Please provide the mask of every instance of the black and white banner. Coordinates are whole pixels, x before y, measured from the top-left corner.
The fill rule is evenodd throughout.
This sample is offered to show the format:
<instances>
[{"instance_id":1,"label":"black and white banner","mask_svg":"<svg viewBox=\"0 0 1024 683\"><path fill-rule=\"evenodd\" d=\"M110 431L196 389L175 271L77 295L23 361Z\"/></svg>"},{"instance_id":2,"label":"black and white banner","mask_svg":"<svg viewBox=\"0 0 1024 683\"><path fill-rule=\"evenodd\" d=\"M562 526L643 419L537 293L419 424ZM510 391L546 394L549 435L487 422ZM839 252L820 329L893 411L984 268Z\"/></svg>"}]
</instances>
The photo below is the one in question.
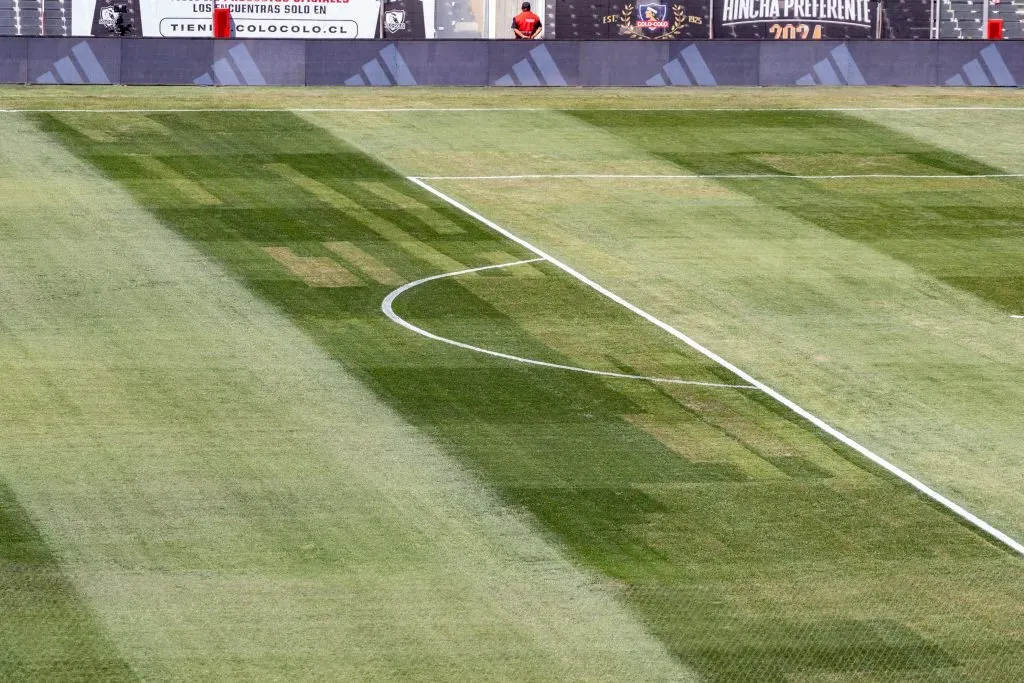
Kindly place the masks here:
<instances>
[{"instance_id":1,"label":"black and white banner","mask_svg":"<svg viewBox=\"0 0 1024 683\"><path fill-rule=\"evenodd\" d=\"M666 0L659 2L648 0L555 0L553 5L554 33L557 39L574 40L609 39L638 40L682 40L708 37L707 5L689 0Z\"/></svg>"},{"instance_id":2,"label":"black and white banner","mask_svg":"<svg viewBox=\"0 0 1024 683\"><path fill-rule=\"evenodd\" d=\"M871 0L714 0L714 22L716 38L757 38L769 40L809 40L867 38L873 37L876 28L878 2Z\"/></svg>"}]
</instances>

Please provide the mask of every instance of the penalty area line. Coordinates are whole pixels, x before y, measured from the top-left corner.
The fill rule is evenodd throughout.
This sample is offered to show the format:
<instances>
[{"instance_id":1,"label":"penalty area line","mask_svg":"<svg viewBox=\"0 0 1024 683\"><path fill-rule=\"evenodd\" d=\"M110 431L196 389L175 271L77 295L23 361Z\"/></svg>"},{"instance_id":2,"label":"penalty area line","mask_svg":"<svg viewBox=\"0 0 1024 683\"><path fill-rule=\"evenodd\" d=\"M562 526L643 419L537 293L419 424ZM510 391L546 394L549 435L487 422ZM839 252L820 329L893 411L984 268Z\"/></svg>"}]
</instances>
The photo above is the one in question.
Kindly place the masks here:
<instances>
[{"instance_id":1,"label":"penalty area line","mask_svg":"<svg viewBox=\"0 0 1024 683\"><path fill-rule=\"evenodd\" d=\"M947 180L997 178L1024 178L1024 173L995 173L993 174L965 174L949 175L927 174L853 174L819 175L767 174L532 174L510 175L446 176L416 176L422 180L435 181L541 180L552 179L670 179L687 180L744 179L753 180L776 179L811 180L880 179L940 179Z\"/></svg>"},{"instance_id":2,"label":"penalty area line","mask_svg":"<svg viewBox=\"0 0 1024 683\"><path fill-rule=\"evenodd\" d=\"M562 270L599 293L653 324L731 372L741 379L765 393L830 436L838 440L927 497L1020 555L1024 557L1024 545L932 488L824 421L777 391L757 379L672 326L624 299L531 243L504 228L417 177L409 176L408 180L450 205Z\"/></svg>"}]
</instances>

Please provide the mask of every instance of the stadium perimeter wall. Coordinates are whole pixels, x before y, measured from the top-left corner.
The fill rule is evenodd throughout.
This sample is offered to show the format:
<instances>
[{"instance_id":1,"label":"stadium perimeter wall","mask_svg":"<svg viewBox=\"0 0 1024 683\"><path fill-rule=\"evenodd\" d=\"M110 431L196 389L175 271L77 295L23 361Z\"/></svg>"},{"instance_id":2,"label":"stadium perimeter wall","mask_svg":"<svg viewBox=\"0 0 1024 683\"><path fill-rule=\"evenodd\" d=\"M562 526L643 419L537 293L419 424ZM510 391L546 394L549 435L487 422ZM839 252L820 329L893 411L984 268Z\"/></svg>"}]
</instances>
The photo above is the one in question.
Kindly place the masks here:
<instances>
[{"instance_id":1,"label":"stadium perimeter wall","mask_svg":"<svg viewBox=\"0 0 1024 683\"><path fill-rule=\"evenodd\" d=\"M159 39L116 39L0 37L0 82L27 84L236 85L465 86L639 86L696 85L700 86L875 85L1017 86L1024 84L1024 42L946 41L781 42L767 41L592 41L570 42L480 41L350 41Z\"/></svg>"}]
</instances>

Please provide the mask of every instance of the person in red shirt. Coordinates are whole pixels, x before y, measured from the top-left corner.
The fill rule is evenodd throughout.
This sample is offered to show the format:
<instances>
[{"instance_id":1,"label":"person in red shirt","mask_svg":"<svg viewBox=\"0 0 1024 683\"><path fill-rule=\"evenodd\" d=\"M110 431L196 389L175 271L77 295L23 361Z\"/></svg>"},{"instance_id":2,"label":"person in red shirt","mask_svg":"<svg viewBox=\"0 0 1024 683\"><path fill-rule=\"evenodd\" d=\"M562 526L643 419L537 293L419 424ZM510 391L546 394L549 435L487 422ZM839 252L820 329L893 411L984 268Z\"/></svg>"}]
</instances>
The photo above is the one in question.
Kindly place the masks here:
<instances>
[{"instance_id":1,"label":"person in red shirt","mask_svg":"<svg viewBox=\"0 0 1024 683\"><path fill-rule=\"evenodd\" d=\"M512 28L515 35L515 39L524 39L526 40L538 38L542 28L540 17L532 12L530 2L523 2L521 7L522 12L514 17L512 23Z\"/></svg>"}]
</instances>

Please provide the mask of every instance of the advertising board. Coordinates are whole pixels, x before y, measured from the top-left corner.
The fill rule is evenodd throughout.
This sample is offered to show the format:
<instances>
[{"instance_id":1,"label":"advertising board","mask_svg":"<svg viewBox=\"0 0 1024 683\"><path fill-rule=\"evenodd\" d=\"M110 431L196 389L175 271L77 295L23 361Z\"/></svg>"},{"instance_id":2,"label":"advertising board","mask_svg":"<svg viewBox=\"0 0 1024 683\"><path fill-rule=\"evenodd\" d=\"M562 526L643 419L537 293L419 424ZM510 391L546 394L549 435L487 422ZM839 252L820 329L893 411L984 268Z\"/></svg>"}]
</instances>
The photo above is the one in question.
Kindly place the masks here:
<instances>
[{"instance_id":1,"label":"advertising board","mask_svg":"<svg viewBox=\"0 0 1024 683\"><path fill-rule=\"evenodd\" d=\"M714 25L716 38L757 38L769 40L817 40L871 38L875 29L878 3L871 0L714 0Z\"/></svg>"},{"instance_id":2,"label":"advertising board","mask_svg":"<svg viewBox=\"0 0 1024 683\"><path fill-rule=\"evenodd\" d=\"M231 10L233 37L240 39L349 39L383 37L393 39L424 37L424 8L422 0L385 0L383 8L380 0L230 0L216 4ZM72 35L99 37L125 36L131 37L195 38L212 36L214 3L210 0L72 0Z\"/></svg>"}]
</instances>

